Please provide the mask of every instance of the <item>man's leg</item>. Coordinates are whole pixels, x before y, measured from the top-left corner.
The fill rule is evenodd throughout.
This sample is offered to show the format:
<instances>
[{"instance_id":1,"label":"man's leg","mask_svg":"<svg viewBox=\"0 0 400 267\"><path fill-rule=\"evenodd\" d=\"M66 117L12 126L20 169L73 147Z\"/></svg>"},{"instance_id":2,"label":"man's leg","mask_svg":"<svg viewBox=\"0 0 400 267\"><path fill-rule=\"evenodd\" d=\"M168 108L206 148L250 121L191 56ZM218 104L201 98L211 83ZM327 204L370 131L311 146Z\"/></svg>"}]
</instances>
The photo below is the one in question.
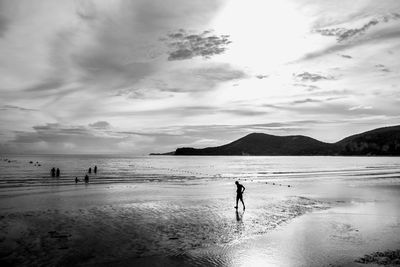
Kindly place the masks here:
<instances>
[{"instance_id":1,"label":"man's leg","mask_svg":"<svg viewBox=\"0 0 400 267\"><path fill-rule=\"evenodd\" d=\"M243 207L243 209L245 209L245 205L243 200L243 196L241 196L240 199L242 203Z\"/></svg>"},{"instance_id":2,"label":"man's leg","mask_svg":"<svg viewBox=\"0 0 400 267\"><path fill-rule=\"evenodd\" d=\"M237 194L236 199L236 205L235 207L237 210L238 206L239 196Z\"/></svg>"}]
</instances>

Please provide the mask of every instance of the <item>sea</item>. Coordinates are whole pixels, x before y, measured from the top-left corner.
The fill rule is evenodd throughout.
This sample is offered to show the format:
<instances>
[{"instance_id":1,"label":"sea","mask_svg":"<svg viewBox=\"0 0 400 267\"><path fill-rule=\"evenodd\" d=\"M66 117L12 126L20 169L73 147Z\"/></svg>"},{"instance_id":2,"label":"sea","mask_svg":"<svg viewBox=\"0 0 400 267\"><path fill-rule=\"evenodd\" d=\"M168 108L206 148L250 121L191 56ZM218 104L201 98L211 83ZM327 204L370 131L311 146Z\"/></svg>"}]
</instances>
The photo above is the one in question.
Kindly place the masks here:
<instances>
[{"instance_id":1,"label":"sea","mask_svg":"<svg viewBox=\"0 0 400 267\"><path fill-rule=\"evenodd\" d=\"M334 180L361 181L365 183L374 183L385 184L398 183L400 176L400 157L346 157L324 156L137 156L115 155L0 155L0 188L30 187L39 186L60 186L74 184L77 176L81 181L88 173L91 184L177 182L230 179L259 181L312 180ZM61 177L51 177L51 172L52 167L60 169ZM99 169L96 175L93 172L95 166ZM87 171L92 168L92 174Z\"/></svg>"}]
</instances>

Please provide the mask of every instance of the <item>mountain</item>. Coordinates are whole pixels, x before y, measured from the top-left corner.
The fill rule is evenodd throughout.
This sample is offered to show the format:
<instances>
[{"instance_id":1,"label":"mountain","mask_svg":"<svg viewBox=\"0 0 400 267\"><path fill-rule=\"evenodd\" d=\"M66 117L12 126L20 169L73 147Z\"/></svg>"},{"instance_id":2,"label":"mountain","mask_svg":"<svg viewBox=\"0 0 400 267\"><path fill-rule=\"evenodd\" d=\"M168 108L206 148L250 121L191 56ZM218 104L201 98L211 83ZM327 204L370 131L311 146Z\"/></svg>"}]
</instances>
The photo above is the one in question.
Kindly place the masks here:
<instances>
[{"instance_id":1,"label":"mountain","mask_svg":"<svg viewBox=\"0 0 400 267\"><path fill-rule=\"evenodd\" d=\"M174 155L385 155L400 156L400 125L398 126L381 128L348 137L336 143L325 143L309 137L300 135L290 136L277 136L261 133L252 133L228 144L220 146L200 149L185 147L176 149Z\"/></svg>"},{"instance_id":2,"label":"mountain","mask_svg":"<svg viewBox=\"0 0 400 267\"><path fill-rule=\"evenodd\" d=\"M400 156L400 125L396 126L380 128L351 136L344 139L336 143L338 145L341 147L341 154L344 155L395 155Z\"/></svg>"}]
</instances>

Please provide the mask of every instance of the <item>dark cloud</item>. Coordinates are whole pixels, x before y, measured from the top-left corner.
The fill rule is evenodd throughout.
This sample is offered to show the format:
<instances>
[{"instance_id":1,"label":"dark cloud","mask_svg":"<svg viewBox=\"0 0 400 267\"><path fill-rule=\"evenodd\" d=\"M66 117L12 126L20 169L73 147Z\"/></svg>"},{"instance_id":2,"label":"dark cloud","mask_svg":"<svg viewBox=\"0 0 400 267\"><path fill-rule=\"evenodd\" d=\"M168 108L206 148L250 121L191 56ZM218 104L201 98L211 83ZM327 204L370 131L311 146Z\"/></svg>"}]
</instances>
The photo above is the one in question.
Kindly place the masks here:
<instances>
[{"instance_id":1,"label":"dark cloud","mask_svg":"<svg viewBox=\"0 0 400 267\"><path fill-rule=\"evenodd\" d=\"M279 110L283 110L287 111L296 112L296 114L311 115L319 114L330 115L335 115L346 116L350 117L364 115L383 115L388 113L379 109L375 109L368 107L351 106L347 104L341 103L334 103L336 102L329 103L332 99L319 100L313 102L322 102L317 105L294 105L293 102L283 103L273 105L269 104L264 104L263 106Z\"/></svg>"},{"instance_id":2,"label":"dark cloud","mask_svg":"<svg viewBox=\"0 0 400 267\"><path fill-rule=\"evenodd\" d=\"M305 60L309 60L324 56L333 53L347 50L358 46L376 42L381 41L392 39L398 39L400 36L400 28L399 27L384 30L374 33L369 34L368 38L358 39L351 42L345 43L337 43L326 48L318 51L306 54L305 56L298 60L299 61Z\"/></svg>"},{"instance_id":3,"label":"dark cloud","mask_svg":"<svg viewBox=\"0 0 400 267\"><path fill-rule=\"evenodd\" d=\"M106 129L111 127L111 125L106 121L98 121L96 122L88 125L91 127L97 129Z\"/></svg>"},{"instance_id":4,"label":"dark cloud","mask_svg":"<svg viewBox=\"0 0 400 267\"><path fill-rule=\"evenodd\" d=\"M355 36L364 34L369 28L373 26L378 24L380 22L376 19L373 19L359 28L350 29L342 28L319 29L316 30L316 32L319 33L324 36L333 36L337 37L337 41L340 42L345 41Z\"/></svg>"},{"instance_id":5,"label":"dark cloud","mask_svg":"<svg viewBox=\"0 0 400 267\"><path fill-rule=\"evenodd\" d=\"M346 89L340 89L338 90L321 90L314 92L313 91L313 96L319 96L338 97L342 97L353 96L358 95L358 93L354 91Z\"/></svg>"},{"instance_id":6,"label":"dark cloud","mask_svg":"<svg viewBox=\"0 0 400 267\"><path fill-rule=\"evenodd\" d=\"M385 65L381 64L377 64L376 66L375 64L375 68L376 68L381 71L384 72L390 72L390 68L389 70Z\"/></svg>"},{"instance_id":7,"label":"dark cloud","mask_svg":"<svg viewBox=\"0 0 400 267\"><path fill-rule=\"evenodd\" d=\"M36 109L32 109L26 108L21 107L12 105L2 105L4 106L0 106L0 110L6 111L7 110L12 110L27 111L37 111Z\"/></svg>"},{"instance_id":8,"label":"dark cloud","mask_svg":"<svg viewBox=\"0 0 400 267\"><path fill-rule=\"evenodd\" d=\"M19 131L15 132L15 138L7 143L7 146L17 151L30 152L32 151L44 153L112 153L124 151L129 152L132 147L136 146L138 150L142 149L145 144L152 140L150 137L146 137L134 136L111 131L104 128L97 128L75 125L62 125L58 123L49 123L45 125L34 126L32 131Z\"/></svg>"},{"instance_id":9,"label":"dark cloud","mask_svg":"<svg viewBox=\"0 0 400 267\"><path fill-rule=\"evenodd\" d=\"M207 115L228 114L232 114L238 116L249 117L269 114L270 112L266 110L261 107L225 107L203 105L185 106L154 109L138 111L116 112L111 115L118 116L132 116L136 115L147 116L163 116L177 118L183 118L200 116Z\"/></svg>"},{"instance_id":10,"label":"dark cloud","mask_svg":"<svg viewBox=\"0 0 400 267\"><path fill-rule=\"evenodd\" d=\"M305 82L309 81L314 82L322 80L331 80L334 78L331 76L326 76L314 73L304 72L303 73L295 74L293 74L295 78L295 79L300 81Z\"/></svg>"},{"instance_id":11,"label":"dark cloud","mask_svg":"<svg viewBox=\"0 0 400 267\"><path fill-rule=\"evenodd\" d=\"M317 86L313 85L306 84L296 83L292 85L295 85L293 86L300 87L305 87L307 91L312 91L318 90L322 89Z\"/></svg>"},{"instance_id":12,"label":"dark cloud","mask_svg":"<svg viewBox=\"0 0 400 267\"><path fill-rule=\"evenodd\" d=\"M8 22L5 17L1 15L1 12L0 15L0 38L3 37L7 30L8 26ZM1 4L0 6L1 8Z\"/></svg>"},{"instance_id":13,"label":"dark cloud","mask_svg":"<svg viewBox=\"0 0 400 267\"><path fill-rule=\"evenodd\" d=\"M235 115L240 116L251 116L264 115L269 113L264 110L260 110L245 108L221 108L213 106L188 106L190 107L185 107L172 109L170 110L176 112L179 114L184 114L183 116L206 114L213 114L226 113Z\"/></svg>"},{"instance_id":14,"label":"dark cloud","mask_svg":"<svg viewBox=\"0 0 400 267\"><path fill-rule=\"evenodd\" d=\"M374 42L392 39L396 39L400 37L400 31L399 27L389 27L381 29L378 31L368 31L371 27L383 22L387 22L400 19L400 14L394 13L378 18L371 19L368 23L364 24L361 28L352 29L340 28L331 28L317 29L314 31L326 36L337 36L337 43L319 51L314 52L306 54L301 60L308 60L320 57L329 54L337 52L342 51L361 45ZM367 34L368 32L368 36L364 38L354 38L356 37L360 37ZM345 42L349 40L352 42Z\"/></svg>"},{"instance_id":15,"label":"dark cloud","mask_svg":"<svg viewBox=\"0 0 400 267\"><path fill-rule=\"evenodd\" d=\"M11 22L13 17L15 14L15 9L11 8L10 5L11 7L13 3L10 1L9 3L4 1L0 1L0 38L4 37L5 34L9 28Z\"/></svg>"},{"instance_id":16,"label":"dark cloud","mask_svg":"<svg viewBox=\"0 0 400 267\"><path fill-rule=\"evenodd\" d=\"M43 75L37 83L26 87L26 91L54 91L52 95L59 94L61 87L65 92L73 87L79 87L85 91L96 90L99 94L105 92L115 92L121 89L139 87L138 83L147 79L156 74L162 67L154 58L165 54L165 46L159 43L158 37L173 29L178 25L184 25L191 28L198 28L200 23L204 23L212 19L222 5L222 1L206 0L166 0L161 3L157 0L146 0L124 1L113 6L119 11L115 12L102 8L102 4L95 1L83 0L74 2L73 16L75 16L80 20L78 25L71 23L64 27L60 27L48 40L48 73ZM210 33L204 33L206 38L214 38ZM82 38L90 42L81 43ZM137 93L134 97L138 98L141 93ZM218 38L228 38L219 36ZM58 89L56 93L54 89Z\"/></svg>"},{"instance_id":17,"label":"dark cloud","mask_svg":"<svg viewBox=\"0 0 400 267\"><path fill-rule=\"evenodd\" d=\"M217 65L203 68L198 68L190 70L189 71L193 76L198 77L202 79L211 81L220 82L235 80L245 78L247 77L247 75L244 71L237 69L232 68L229 64L219 64L221 65Z\"/></svg>"},{"instance_id":18,"label":"dark cloud","mask_svg":"<svg viewBox=\"0 0 400 267\"><path fill-rule=\"evenodd\" d=\"M190 59L194 57L198 57L209 58L215 55L221 54L225 52L228 46L231 42L229 39L229 35L214 35L209 31L204 31L201 33L189 33L182 29L177 32L169 34L166 39L164 39L167 45L171 50L169 52L168 60L172 61L175 60L181 60Z\"/></svg>"},{"instance_id":19,"label":"dark cloud","mask_svg":"<svg viewBox=\"0 0 400 267\"><path fill-rule=\"evenodd\" d=\"M305 99L297 100L290 102L293 104L297 104L312 103L317 103L322 102L322 100L316 99L307 98Z\"/></svg>"},{"instance_id":20,"label":"dark cloud","mask_svg":"<svg viewBox=\"0 0 400 267\"><path fill-rule=\"evenodd\" d=\"M257 116L269 114L271 112L268 112L264 110L246 109L221 109L220 112L227 113L239 116Z\"/></svg>"},{"instance_id":21,"label":"dark cloud","mask_svg":"<svg viewBox=\"0 0 400 267\"><path fill-rule=\"evenodd\" d=\"M40 82L25 88L24 87L24 91L40 92L41 91L55 90L62 86L63 85L63 81L62 79L54 78L49 78Z\"/></svg>"},{"instance_id":22,"label":"dark cloud","mask_svg":"<svg viewBox=\"0 0 400 267\"><path fill-rule=\"evenodd\" d=\"M349 55L342 54L341 57L349 59L351 59L353 58Z\"/></svg>"},{"instance_id":23,"label":"dark cloud","mask_svg":"<svg viewBox=\"0 0 400 267\"><path fill-rule=\"evenodd\" d=\"M261 74L254 76L258 79L264 79L268 77L268 75L264 75Z\"/></svg>"},{"instance_id":24,"label":"dark cloud","mask_svg":"<svg viewBox=\"0 0 400 267\"><path fill-rule=\"evenodd\" d=\"M216 64L207 64L202 67L181 69L172 71L168 73L168 83L158 84L157 87L160 91L177 93L178 92L196 92L209 91L215 89L220 84L225 82L234 81L247 78L249 77L243 70L237 69L228 64L223 64L220 63Z\"/></svg>"},{"instance_id":25,"label":"dark cloud","mask_svg":"<svg viewBox=\"0 0 400 267\"><path fill-rule=\"evenodd\" d=\"M362 35L370 28L378 24L383 22L386 23L392 20L395 20L400 19L400 14L396 13L391 13L391 14L372 19L361 27L359 28L348 29L344 28L334 28L316 29L315 32L319 33L324 36L333 36L337 37L337 41L340 42L345 41L352 38L353 37L357 36Z\"/></svg>"},{"instance_id":26,"label":"dark cloud","mask_svg":"<svg viewBox=\"0 0 400 267\"><path fill-rule=\"evenodd\" d=\"M88 0L82 0L76 2L76 13L79 18L83 20L89 21L94 20L97 18L97 12L96 7L92 1Z\"/></svg>"},{"instance_id":27,"label":"dark cloud","mask_svg":"<svg viewBox=\"0 0 400 267\"><path fill-rule=\"evenodd\" d=\"M156 99L169 98L180 93L195 93L208 92L216 88L219 84L231 81L235 81L249 77L244 71L234 68L230 64L212 63L207 62L200 67L194 68L190 68L174 69L156 78L148 80L147 84L143 86L131 86L128 88L121 89L110 95L117 96L123 96L132 99Z\"/></svg>"}]
</instances>

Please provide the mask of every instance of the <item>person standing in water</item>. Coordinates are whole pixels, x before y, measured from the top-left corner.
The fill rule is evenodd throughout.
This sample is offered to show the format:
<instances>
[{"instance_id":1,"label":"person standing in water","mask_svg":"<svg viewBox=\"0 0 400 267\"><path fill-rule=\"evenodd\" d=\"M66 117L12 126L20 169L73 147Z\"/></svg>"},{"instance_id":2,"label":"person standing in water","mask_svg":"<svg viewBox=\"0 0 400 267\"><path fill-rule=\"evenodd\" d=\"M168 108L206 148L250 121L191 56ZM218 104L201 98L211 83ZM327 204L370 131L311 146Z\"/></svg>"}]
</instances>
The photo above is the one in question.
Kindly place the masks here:
<instances>
[{"instance_id":1,"label":"person standing in water","mask_svg":"<svg viewBox=\"0 0 400 267\"><path fill-rule=\"evenodd\" d=\"M238 209L238 203L239 199L241 201L243 206L243 210L245 210L245 205L243 199L243 194L245 190L245 187L242 185L237 181L235 183L237 187L236 194L237 192L236 199L236 206L233 208Z\"/></svg>"},{"instance_id":2,"label":"person standing in water","mask_svg":"<svg viewBox=\"0 0 400 267\"><path fill-rule=\"evenodd\" d=\"M57 168L56 173L56 177L59 177L60 175L60 170L61 169Z\"/></svg>"},{"instance_id":3,"label":"person standing in water","mask_svg":"<svg viewBox=\"0 0 400 267\"><path fill-rule=\"evenodd\" d=\"M94 172L96 175L97 171L97 164L94 168Z\"/></svg>"},{"instance_id":4,"label":"person standing in water","mask_svg":"<svg viewBox=\"0 0 400 267\"><path fill-rule=\"evenodd\" d=\"M88 173L91 174L91 166L88 170Z\"/></svg>"}]
</instances>

